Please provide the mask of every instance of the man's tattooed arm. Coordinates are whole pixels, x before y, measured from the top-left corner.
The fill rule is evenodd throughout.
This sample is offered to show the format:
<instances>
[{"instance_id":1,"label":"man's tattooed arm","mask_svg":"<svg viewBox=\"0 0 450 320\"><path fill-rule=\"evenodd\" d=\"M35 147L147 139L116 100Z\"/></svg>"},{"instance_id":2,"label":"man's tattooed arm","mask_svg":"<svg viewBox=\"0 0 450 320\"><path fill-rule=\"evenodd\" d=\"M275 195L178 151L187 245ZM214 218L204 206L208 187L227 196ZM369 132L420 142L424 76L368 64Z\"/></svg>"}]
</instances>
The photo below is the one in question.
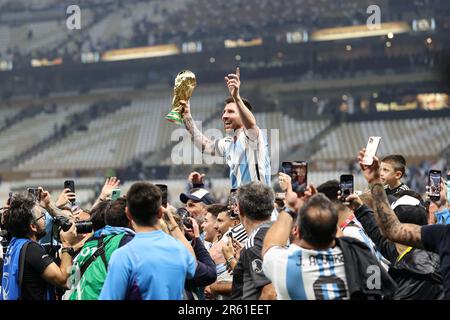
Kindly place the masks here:
<instances>
[{"instance_id":1,"label":"man's tattooed arm","mask_svg":"<svg viewBox=\"0 0 450 320\"><path fill-rule=\"evenodd\" d=\"M203 135L199 129L197 127L192 117L190 116L184 118L184 123L187 130L191 135L193 141L196 146L196 147L200 149L202 153L206 153L211 155L214 156L215 154L215 143Z\"/></svg>"},{"instance_id":2,"label":"man's tattooed arm","mask_svg":"<svg viewBox=\"0 0 450 320\"><path fill-rule=\"evenodd\" d=\"M382 183L378 181L372 184L370 188L376 209L375 214L377 222L383 234L390 240L394 242L418 248L424 248L421 239L421 226L413 224L400 223L400 222L390 206Z\"/></svg>"}]
</instances>

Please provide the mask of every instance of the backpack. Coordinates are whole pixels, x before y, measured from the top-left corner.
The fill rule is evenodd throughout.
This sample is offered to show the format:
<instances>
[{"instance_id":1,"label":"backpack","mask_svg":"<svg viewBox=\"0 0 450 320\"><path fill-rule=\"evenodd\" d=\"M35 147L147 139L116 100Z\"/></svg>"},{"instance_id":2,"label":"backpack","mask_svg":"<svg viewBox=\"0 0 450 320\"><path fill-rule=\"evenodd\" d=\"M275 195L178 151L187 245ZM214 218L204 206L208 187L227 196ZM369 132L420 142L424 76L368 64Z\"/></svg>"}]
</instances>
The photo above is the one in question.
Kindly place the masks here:
<instances>
[{"instance_id":1,"label":"backpack","mask_svg":"<svg viewBox=\"0 0 450 320\"><path fill-rule=\"evenodd\" d=\"M65 296L70 300L97 300L99 296L107 275L108 266L112 253L119 248L121 240L126 234L119 234L115 235L110 235L92 239L85 243L82 249L74 260L71 270L71 274L69 279L71 287Z\"/></svg>"}]
</instances>

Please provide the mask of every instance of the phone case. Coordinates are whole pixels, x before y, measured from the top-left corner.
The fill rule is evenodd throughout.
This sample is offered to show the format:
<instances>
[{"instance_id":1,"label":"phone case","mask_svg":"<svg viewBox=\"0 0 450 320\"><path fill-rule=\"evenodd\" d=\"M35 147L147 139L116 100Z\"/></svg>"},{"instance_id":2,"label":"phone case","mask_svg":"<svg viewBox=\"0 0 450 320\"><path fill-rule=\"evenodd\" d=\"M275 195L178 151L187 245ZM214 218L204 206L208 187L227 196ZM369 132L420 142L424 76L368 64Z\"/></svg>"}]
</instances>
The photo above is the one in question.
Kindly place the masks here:
<instances>
[{"instance_id":1,"label":"phone case","mask_svg":"<svg viewBox=\"0 0 450 320\"><path fill-rule=\"evenodd\" d=\"M362 162L365 165L372 165L373 161L373 158L376 154L381 138L381 137L372 136L370 137L369 138L368 143L366 147L366 151Z\"/></svg>"}]
</instances>

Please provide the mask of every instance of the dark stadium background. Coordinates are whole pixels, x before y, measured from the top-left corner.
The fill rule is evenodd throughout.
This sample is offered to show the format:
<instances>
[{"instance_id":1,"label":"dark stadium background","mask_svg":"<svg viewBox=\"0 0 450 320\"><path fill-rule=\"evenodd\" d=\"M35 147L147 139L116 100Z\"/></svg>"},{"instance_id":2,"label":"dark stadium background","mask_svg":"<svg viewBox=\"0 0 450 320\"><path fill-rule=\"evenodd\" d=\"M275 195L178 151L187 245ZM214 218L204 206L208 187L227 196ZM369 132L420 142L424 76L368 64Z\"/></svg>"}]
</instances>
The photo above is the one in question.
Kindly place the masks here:
<instances>
[{"instance_id":1,"label":"dark stadium background","mask_svg":"<svg viewBox=\"0 0 450 320\"><path fill-rule=\"evenodd\" d=\"M383 137L378 154L402 153L407 160L406 184L424 193L428 169L448 169L450 149L449 76L450 2L443 0L330 1L326 0L232 0L140 1L98 0L94 1L28 0L0 0L0 199L6 199L8 192L41 185L50 190L61 190L63 180L74 179L77 184L77 198L84 206L93 202L106 176L117 175L124 184L123 192L136 179L168 184L171 202L176 203L178 194L185 190L187 173L195 169L207 174L218 197L225 200L228 192L227 166L198 164L174 165L170 156L178 141L171 141L171 133L179 127L163 119L170 109L174 77L180 70L188 69L196 73L198 84L191 102L193 118L202 121L203 129L222 128L220 117L227 92L223 77L240 66L242 81L242 95L252 101L259 127L279 132L279 141L271 141L271 147L278 146L277 166L283 160L307 160L309 164L309 181L317 184L345 173L354 173L357 191L365 186L355 163L357 152L372 134ZM65 24L72 14L66 11L71 4L80 7L81 29L69 30ZM380 9L381 24L375 29L366 25L372 14L366 11L373 4Z\"/></svg>"}]
</instances>

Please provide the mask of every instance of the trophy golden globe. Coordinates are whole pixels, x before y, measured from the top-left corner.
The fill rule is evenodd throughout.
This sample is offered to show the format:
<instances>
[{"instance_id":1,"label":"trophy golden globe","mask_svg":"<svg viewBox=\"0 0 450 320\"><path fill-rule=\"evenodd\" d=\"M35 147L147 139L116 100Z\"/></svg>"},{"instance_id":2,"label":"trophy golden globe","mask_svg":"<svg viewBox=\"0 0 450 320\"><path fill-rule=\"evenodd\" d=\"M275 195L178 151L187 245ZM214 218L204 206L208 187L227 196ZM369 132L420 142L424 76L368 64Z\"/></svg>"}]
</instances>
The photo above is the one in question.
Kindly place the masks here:
<instances>
[{"instance_id":1,"label":"trophy golden globe","mask_svg":"<svg viewBox=\"0 0 450 320\"><path fill-rule=\"evenodd\" d=\"M195 74L189 70L185 70L178 73L176 78L173 92L172 109L169 113L165 118L169 121L179 125L183 124L182 108L180 105L180 100L188 101L192 95L194 90L196 86L196 81Z\"/></svg>"}]
</instances>

